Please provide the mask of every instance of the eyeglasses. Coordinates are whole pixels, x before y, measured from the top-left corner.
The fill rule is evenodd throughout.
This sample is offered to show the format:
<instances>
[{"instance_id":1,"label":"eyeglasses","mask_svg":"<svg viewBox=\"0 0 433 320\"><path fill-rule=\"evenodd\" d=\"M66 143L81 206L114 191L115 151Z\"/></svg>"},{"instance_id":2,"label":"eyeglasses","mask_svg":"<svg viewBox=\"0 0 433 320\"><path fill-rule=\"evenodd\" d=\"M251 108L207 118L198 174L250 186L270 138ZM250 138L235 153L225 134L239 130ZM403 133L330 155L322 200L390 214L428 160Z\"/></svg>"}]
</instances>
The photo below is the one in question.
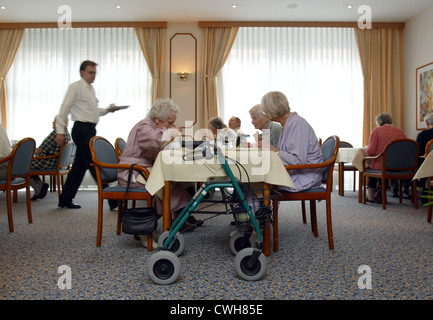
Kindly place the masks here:
<instances>
[{"instance_id":1,"label":"eyeglasses","mask_svg":"<svg viewBox=\"0 0 433 320\"><path fill-rule=\"evenodd\" d=\"M97 72L95 71L84 71L87 73L91 75L96 75Z\"/></svg>"}]
</instances>

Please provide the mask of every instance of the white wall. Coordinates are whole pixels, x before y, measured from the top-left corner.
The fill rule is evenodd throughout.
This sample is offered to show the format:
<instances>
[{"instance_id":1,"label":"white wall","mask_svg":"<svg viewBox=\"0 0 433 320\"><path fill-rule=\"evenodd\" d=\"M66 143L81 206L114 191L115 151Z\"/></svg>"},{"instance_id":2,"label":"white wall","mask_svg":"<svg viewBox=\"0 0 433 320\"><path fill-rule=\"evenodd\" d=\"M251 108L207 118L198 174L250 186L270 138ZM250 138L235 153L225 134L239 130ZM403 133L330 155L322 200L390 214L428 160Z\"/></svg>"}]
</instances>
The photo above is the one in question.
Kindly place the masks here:
<instances>
[{"instance_id":1,"label":"white wall","mask_svg":"<svg viewBox=\"0 0 433 320\"><path fill-rule=\"evenodd\" d=\"M430 8L406 22L403 34L403 45L404 51L403 55L404 73L404 130L408 138L415 139L420 130L416 130L416 69L429 63L433 62L433 43L432 39L433 25L433 5Z\"/></svg>"}]
</instances>

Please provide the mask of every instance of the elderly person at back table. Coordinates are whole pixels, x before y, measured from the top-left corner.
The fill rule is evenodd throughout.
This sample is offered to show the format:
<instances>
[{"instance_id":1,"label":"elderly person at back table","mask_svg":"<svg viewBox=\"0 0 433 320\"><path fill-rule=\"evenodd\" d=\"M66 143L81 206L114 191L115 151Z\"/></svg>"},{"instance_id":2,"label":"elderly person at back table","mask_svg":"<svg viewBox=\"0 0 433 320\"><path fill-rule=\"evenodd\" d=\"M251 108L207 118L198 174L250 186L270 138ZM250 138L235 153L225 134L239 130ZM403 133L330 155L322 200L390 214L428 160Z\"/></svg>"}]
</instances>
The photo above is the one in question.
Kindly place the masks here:
<instances>
[{"instance_id":1,"label":"elderly person at back table","mask_svg":"<svg viewBox=\"0 0 433 320\"><path fill-rule=\"evenodd\" d=\"M208 128L209 128L213 135L213 139L216 140L218 132L223 129L226 128L227 128L227 126L220 117L212 117L208 122Z\"/></svg>"},{"instance_id":2,"label":"elderly person at back table","mask_svg":"<svg viewBox=\"0 0 433 320\"><path fill-rule=\"evenodd\" d=\"M258 104L253 106L249 111L251 118L251 123L254 125L255 129L262 131L262 134L256 133L254 135L258 143L258 147L261 148L263 142L264 144L269 143L274 147L278 147L278 143L282 132L282 127L280 123L272 121L271 122L269 118L263 111L262 104Z\"/></svg>"},{"instance_id":3,"label":"elderly person at back table","mask_svg":"<svg viewBox=\"0 0 433 320\"><path fill-rule=\"evenodd\" d=\"M122 153L119 163L124 164L137 164L144 167L152 167L159 152L169 145L171 138L176 136L180 133L173 129L180 108L170 99L165 99L157 99L145 119L138 122L132 129L128 137L126 145ZM178 215L188 203L191 197L189 193L179 184L172 184L170 203L172 212ZM201 223L191 216L184 225L182 231L189 231L194 229L196 225ZM118 180L121 186L127 186L128 174L128 170L119 170L118 175ZM144 188L145 186L137 181L138 172L134 172L131 178L130 187ZM162 200L157 196L155 196L155 205L158 213L161 217L163 212L162 205ZM143 246L147 246L147 237L143 235L139 237ZM152 245L157 248L156 242ZM158 234L154 234L156 240Z\"/></svg>"},{"instance_id":4,"label":"elderly person at back table","mask_svg":"<svg viewBox=\"0 0 433 320\"><path fill-rule=\"evenodd\" d=\"M56 130L56 118L54 118L53 125L53 130L43 141L38 148L35 149L35 156L40 157L48 156L52 156L60 152L62 146L58 145L55 140L57 135ZM34 196L30 199L33 201L38 199L42 199L46 196L49 185L43 182L39 176L30 176L30 185L34 190ZM33 159L31 169L34 170L41 170L56 169L57 165L58 158L53 158L49 159ZM68 119L66 119L65 138L64 143L71 141L71 137L67 128L68 124Z\"/></svg>"},{"instance_id":5,"label":"elderly person at back table","mask_svg":"<svg viewBox=\"0 0 433 320\"><path fill-rule=\"evenodd\" d=\"M1 123L0 126L0 159L9 156L12 151L12 149L10 141L8 137L5 129ZM7 161L0 164L0 179L5 180L7 176L8 162L9 161Z\"/></svg>"},{"instance_id":6,"label":"elderly person at back table","mask_svg":"<svg viewBox=\"0 0 433 320\"><path fill-rule=\"evenodd\" d=\"M416 141L419 145L419 153L420 157L417 164L418 168L421 166L425 159L421 156L424 156L426 151L426 146L429 141L433 139L433 113L429 113L424 119L427 127L428 128L417 134ZM426 187L427 178L423 178L418 180L418 186L421 187L421 194L424 194L424 192L427 186ZM429 201L425 198L420 197L423 204Z\"/></svg>"},{"instance_id":7,"label":"elderly person at back table","mask_svg":"<svg viewBox=\"0 0 433 320\"><path fill-rule=\"evenodd\" d=\"M376 123L377 127L373 129L372 133L370 135L368 145L366 152L367 156L375 156L380 154L390 142L400 139L405 139L406 137L405 133L400 129L393 126L391 116L387 113L376 115ZM382 199L374 199L374 194L377 187L378 189L378 179L369 177L368 181L367 196L367 201L371 202L382 203ZM382 159L375 159L370 163L369 168L375 170L382 170ZM393 197L398 197L398 181L392 181ZM406 198L410 197L407 190L408 186L407 180L403 181L404 187L404 197Z\"/></svg>"},{"instance_id":8,"label":"elderly person at back table","mask_svg":"<svg viewBox=\"0 0 433 320\"><path fill-rule=\"evenodd\" d=\"M270 120L280 123L283 129L278 146L269 145L271 151L277 152L284 165L310 164L323 162L323 155L317 138L313 129L309 123L295 112L292 112L286 96L282 93L277 91L273 91L266 94L262 99L262 103L263 110ZM320 186L322 182L322 168L307 170L294 170L289 173L297 189L279 186L279 190L294 192L306 190L315 187Z\"/></svg>"},{"instance_id":9,"label":"elderly person at back table","mask_svg":"<svg viewBox=\"0 0 433 320\"><path fill-rule=\"evenodd\" d=\"M233 116L229 119L228 125L229 123L229 128L235 131L237 135L238 134L242 134L243 132L243 130L241 128L241 120L239 117Z\"/></svg>"},{"instance_id":10,"label":"elderly person at back table","mask_svg":"<svg viewBox=\"0 0 433 320\"><path fill-rule=\"evenodd\" d=\"M220 117L212 117L208 122L208 127L212 133L213 137L207 137L208 139L216 141L223 144L227 143L230 140L235 140L237 135L236 134L232 129L226 126L226 125ZM220 139L220 141L217 140Z\"/></svg>"}]
</instances>

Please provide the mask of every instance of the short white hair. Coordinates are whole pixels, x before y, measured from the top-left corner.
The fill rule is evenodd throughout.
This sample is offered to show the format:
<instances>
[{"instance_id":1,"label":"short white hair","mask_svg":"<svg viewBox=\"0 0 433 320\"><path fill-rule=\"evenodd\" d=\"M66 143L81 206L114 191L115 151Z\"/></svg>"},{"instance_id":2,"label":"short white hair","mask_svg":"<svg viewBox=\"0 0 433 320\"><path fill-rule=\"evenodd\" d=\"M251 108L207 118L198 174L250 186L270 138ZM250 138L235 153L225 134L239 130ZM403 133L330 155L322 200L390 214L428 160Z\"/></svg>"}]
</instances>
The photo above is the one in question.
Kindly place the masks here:
<instances>
[{"instance_id":1,"label":"short white hair","mask_svg":"<svg viewBox=\"0 0 433 320\"><path fill-rule=\"evenodd\" d=\"M254 114L261 117L266 117L266 114L264 112L261 104L256 104L256 105L252 107L249 111L249 112L251 115Z\"/></svg>"},{"instance_id":2,"label":"short white hair","mask_svg":"<svg viewBox=\"0 0 433 320\"><path fill-rule=\"evenodd\" d=\"M166 120L173 114L177 116L180 110L178 106L169 98L164 98L166 99L158 98L154 103L147 116L147 118L151 119L152 120L158 119L163 121Z\"/></svg>"},{"instance_id":3,"label":"short white hair","mask_svg":"<svg viewBox=\"0 0 433 320\"><path fill-rule=\"evenodd\" d=\"M261 101L264 112L272 119L280 117L291 111L290 106L287 98L285 94L281 92L277 91L272 91L263 96Z\"/></svg>"}]
</instances>

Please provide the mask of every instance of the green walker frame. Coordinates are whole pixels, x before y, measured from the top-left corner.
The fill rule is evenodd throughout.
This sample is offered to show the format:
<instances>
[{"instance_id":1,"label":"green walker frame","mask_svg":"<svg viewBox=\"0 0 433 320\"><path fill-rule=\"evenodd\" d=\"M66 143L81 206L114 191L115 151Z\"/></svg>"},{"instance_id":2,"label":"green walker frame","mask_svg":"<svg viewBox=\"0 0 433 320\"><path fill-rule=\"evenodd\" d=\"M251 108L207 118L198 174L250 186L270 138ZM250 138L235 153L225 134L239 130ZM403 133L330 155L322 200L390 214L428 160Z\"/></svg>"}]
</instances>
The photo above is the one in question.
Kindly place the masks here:
<instances>
[{"instance_id":1,"label":"green walker frame","mask_svg":"<svg viewBox=\"0 0 433 320\"><path fill-rule=\"evenodd\" d=\"M232 196L236 197L232 200L236 202L246 211L251 228L247 232L235 236L240 239L243 247L239 251L235 248L235 265L236 271L239 277L245 280L253 281L261 279L266 272L267 266L267 260L262 252L263 248L263 238L261 227L254 214L240 185L241 183L234 175L229 165L225 156L220 148L214 147L214 152L226 175L227 176L210 177L204 182L186 206L174 221L169 230L161 234L159 238L158 243L160 250L150 257L147 264L147 272L151 280L159 284L170 284L176 281L180 275L180 261L178 257L182 254L185 246L185 242L180 230L191 214L200 211L195 211L198 205L203 202L207 194L213 189L218 188L222 190L233 188ZM245 241L253 232L255 231L257 238L254 245L247 241L252 246L248 246Z\"/></svg>"}]
</instances>

